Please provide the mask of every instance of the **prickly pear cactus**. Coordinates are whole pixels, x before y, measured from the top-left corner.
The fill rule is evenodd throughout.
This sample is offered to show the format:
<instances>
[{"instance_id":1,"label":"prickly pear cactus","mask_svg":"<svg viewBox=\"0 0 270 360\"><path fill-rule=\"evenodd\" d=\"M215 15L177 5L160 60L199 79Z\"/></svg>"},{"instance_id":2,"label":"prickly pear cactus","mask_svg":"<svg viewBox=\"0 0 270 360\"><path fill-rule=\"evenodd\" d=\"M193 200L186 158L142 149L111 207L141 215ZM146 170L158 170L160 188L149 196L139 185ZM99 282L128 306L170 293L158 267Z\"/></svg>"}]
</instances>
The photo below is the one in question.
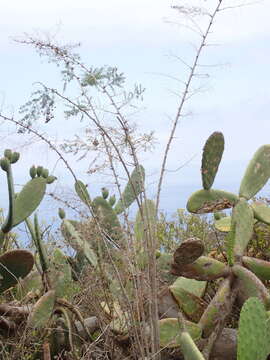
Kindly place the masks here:
<instances>
[{"instance_id":1,"label":"prickly pear cactus","mask_svg":"<svg viewBox=\"0 0 270 360\"><path fill-rule=\"evenodd\" d=\"M239 192L239 196L247 199L248 200L254 196L261 190L268 180L270 176L270 168L269 164L270 158L270 145L264 145L258 149L246 170L240 186Z\"/></svg>"},{"instance_id":2,"label":"prickly pear cactus","mask_svg":"<svg viewBox=\"0 0 270 360\"><path fill-rule=\"evenodd\" d=\"M145 173L143 166L139 165L132 171L130 178L121 196L121 198L116 204L114 208L116 214L120 214L121 213L132 204L138 195L142 192L144 187Z\"/></svg>"},{"instance_id":3,"label":"prickly pear cactus","mask_svg":"<svg viewBox=\"0 0 270 360\"><path fill-rule=\"evenodd\" d=\"M25 250L21 250L17 249L19 250L14 250L7 252L0 257L0 278L1 276L0 285L0 293L16 285L20 279L24 278L29 274L33 267L34 263L34 257L29 251Z\"/></svg>"},{"instance_id":4,"label":"prickly pear cactus","mask_svg":"<svg viewBox=\"0 0 270 360\"><path fill-rule=\"evenodd\" d=\"M248 245L253 235L255 221L270 224L270 209L266 204L257 202L249 203L248 201L260 191L270 177L270 145L262 146L256 153L248 166L240 186L239 196L225 191L211 189L223 151L222 145L217 151L214 143L215 133L207 140L204 150L202 166L203 189L192 194L187 203L187 209L191 212L198 214L218 211L229 208L233 208L232 215L228 217L215 216L215 226L220 231L229 232L225 239L223 261L218 261L201 253L193 258L191 252L186 253L180 249L176 249L171 269L172 274L190 279L211 281L219 279L224 279L216 285L218 289L200 318L198 324L202 332L202 337L210 340L219 331L225 326L226 320L233 310L233 304L236 298L240 307L245 303L242 309L239 324L239 331L238 360L251 359L265 360L270 351L269 341L266 340L268 331L266 311L270 310L270 294L263 281L270 279L270 262L250 257L246 255ZM179 336L179 343L186 359L190 359L194 349L194 359L200 359L200 355L188 336L185 347L180 341L186 337ZM184 307L188 302L181 289L176 291L172 287L180 307L185 315L189 316ZM215 153L219 155L214 159ZM193 304L193 310L197 305ZM255 340L260 338L259 343Z\"/></svg>"},{"instance_id":5,"label":"prickly pear cactus","mask_svg":"<svg viewBox=\"0 0 270 360\"><path fill-rule=\"evenodd\" d=\"M86 186L82 181L78 180L75 183L75 190L77 194L81 200L82 201L88 206L91 204L91 199L88 191Z\"/></svg>"},{"instance_id":6,"label":"prickly pear cactus","mask_svg":"<svg viewBox=\"0 0 270 360\"><path fill-rule=\"evenodd\" d=\"M55 290L51 290L46 293L37 301L32 310L28 318L27 324L28 326L29 327L37 329L41 329L45 328L48 322L52 315L55 303L56 296L55 295Z\"/></svg>"},{"instance_id":7,"label":"prickly pear cactus","mask_svg":"<svg viewBox=\"0 0 270 360\"><path fill-rule=\"evenodd\" d=\"M251 298L246 301L241 310L240 317L238 333L237 360L266 360L267 356L270 352L269 341L269 337L267 321L267 315L264 307L262 303L256 298Z\"/></svg>"},{"instance_id":8,"label":"prickly pear cactus","mask_svg":"<svg viewBox=\"0 0 270 360\"><path fill-rule=\"evenodd\" d=\"M223 154L224 148L224 137L222 133L218 132L214 132L208 139L205 144L203 151L202 164L201 170L203 187L205 190L209 190L213 183Z\"/></svg>"}]
</instances>

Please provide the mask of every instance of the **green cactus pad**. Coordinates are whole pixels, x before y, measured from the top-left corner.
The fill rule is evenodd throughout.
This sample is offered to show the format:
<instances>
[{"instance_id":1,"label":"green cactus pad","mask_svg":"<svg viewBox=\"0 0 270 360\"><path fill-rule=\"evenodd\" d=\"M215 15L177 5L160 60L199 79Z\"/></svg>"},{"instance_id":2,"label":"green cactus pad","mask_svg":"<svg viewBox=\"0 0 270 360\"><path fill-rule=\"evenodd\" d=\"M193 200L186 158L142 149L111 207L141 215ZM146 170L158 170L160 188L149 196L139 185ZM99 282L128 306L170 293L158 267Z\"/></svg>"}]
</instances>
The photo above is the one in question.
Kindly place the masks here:
<instances>
[{"instance_id":1,"label":"green cactus pad","mask_svg":"<svg viewBox=\"0 0 270 360\"><path fill-rule=\"evenodd\" d=\"M262 280L270 280L270 262L259 259L258 259L251 257L244 256L242 259L243 263L244 266L251 271L258 277Z\"/></svg>"},{"instance_id":2,"label":"green cactus pad","mask_svg":"<svg viewBox=\"0 0 270 360\"><path fill-rule=\"evenodd\" d=\"M248 200L257 194L267 182L270 176L270 165L269 167L270 159L270 145L264 145L258 149L253 158L250 162L247 168L241 183L239 192L239 196L247 199Z\"/></svg>"},{"instance_id":3,"label":"green cactus pad","mask_svg":"<svg viewBox=\"0 0 270 360\"><path fill-rule=\"evenodd\" d=\"M253 234L253 229L254 219L253 212L251 208L247 202L242 198L237 204L233 210L232 217L232 223L235 227L234 240L234 244L233 251L236 258L240 258L243 254Z\"/></svg>"},{"instance_id":4,"label":"green cactus pad","mask_svg":"<svg viewBox=\"0 0 270 360\"><path fill-rule=\"evenodd\" d=\"M203 254L204 250L204 245L202 241L200 239L196 238L189 238L181 243L181 245L175 250L174 255L174 262L180 266L180 265L184 265L192 263L196 260Z\"/></svg>"},{"instance_id":5,"label":"green cactus pad","mask_svg":"<svg viewBox=\"0 0 270 360\"><path fill-rule=\"evenodd\" d=\"M147 199L143 202L142 207L142 212L145 219L145 223L149 225L151 229L151 233L153 234L155 230L156 222L156 209L155 202L152 200ZM134 229L136 240L139 246L142 242L144 240L144 236L146 229L144 229L144 223L142 220L141 211L139 210L137 211Z\"/></svg>"},{"instance_id":6,"label":"green cactus pad","mask_svg":"<svg viewBox=\"0 0 270 360\"><path fill-rule=\"evenodd\" d=\"M184 331L181 336L180 338L180 342L181 350L184 355L185 360L205 360L205 359L199 350L192 338L188 332Z\"/></svg>"},{"instance_id":7,"label":"green cactus pad","mask_svg":"<svg viewBox=\"0 0 270 360\"><path fill-rule=\"evenodd\" d=\"M139 167L135 167L125 188L123 194L122 192L121 198L117 203L114 208L116 214L120 214L121 213L132 204L138 195L142 192L144 187L145 173L143 166L139 165L137 166Z\"/></svg>"},{"instance_id":8,"label":"green cactus pad","mask_svg":"<svg viewBox=\"0 0 270 360\"><path fill-rule=\"evenodd\" d=\"M264 285L258 278L257 276L252 273L252 272L245 268L240 265L235 265L231 268L234 274L240 281L241 286L239 292L240 290L240 295L242 299L244 298L245 300L251 297L257 297L263 302L266 307L267 311L268 310L270 309L270 295L268 291Z\"/></svg>"},{"instance_id":9,"label":"green cactus pad","mask_svg":"<svg viewBox=\"0 0 270 360\"><path fill-rule=\"evenodd\" d=\"M199 214L219 211L225 209L233 207L239 199L237 196L231 193L219 190L209 189L211 190L200 190L192 194L187 203L186 207L189 212Z\"/></svg>"},{"instance_id":10,"label":"green cactus pad","mask_svg":"<svg viewBox=\"0 0 270 360\"><path fill-rule=\"evenodd\" d=\"M106 200L102 197L96 197L92 202L92 208L94 212L97 216L104 229L108 235L109 236L114 240L121 240L123 236L122 229L120 223L116 214L114 210L107 200Z\"/></svg>"},{"instance_id":11,"label":"green cactus pad","mask_svg":"<svg viewBox=\"0 0 270 360\"><path fill-rule=\"evenodd\" d=\"M74 187L77 194L81 200L82 201L87 205L89 206L91 202L91 199L88 191L86 186L82 181L78 180L75 183Z\"/></svg>"},{"instance_id":12,"label":"green cactus pad","mask_svg":"<svg viewBox=\"0 0 270 360\"><path fill-rule=\"evenodd\" d=\"M204 281L209 281L228 276L229 272L229 269L227 265L219 261L209 257L201 256L194 262L190 264L184 265L179 265L176 263L172 264L171 272L173 275L182 276L193 279Z\"/></svg>"},{"instance_id":13,"label":"green cactus pad","mask_svg":"<svg viewBox=\"0 0 270 360\"><path fill-rule=\"evenodd\" d=\"M223 281L218 290L216 294L209 304L207 308L201 318L199 322L203 332L203 337L208 337L212 332L215 328L217 322L222 316L226 316L228 309L232 306L231 302L231 286L230 279L228 278Z\"/></svg>"},{"instance_id":14,"label":"green cactus pad","mask_svg":"<svg viewBox=\"0 0 270 360\"><path fill-rule=\"evenodd\" d=\"M57 248L54 250L53 257L51 261L51 277L53 286L56 292L56 297L68 299L78 292L79 286L73 282L72 275L72 271L66 257L61 250Z\"/></svg>"},{"instance_id":15,"label":"green cactus pad","mask_svg":"<svg viewBox=\"0 0 270 360\"><path fill-rule=\"evenodd\" d=\"M199 281L194 279L190 279L185 277L178 277L174 283L171 285L174 286L179 287L190 293L191 293L198 297L203 297L206 289L207 283L206 281Z\"/></svg>"},{"instance_id":16,"label":"green cactus pad","mask_svg":"<svg viewBox=\"0 0 270 360\"><path fill-rule=\"evenodd\" d=\"M256 298L251 298L246 301L241 310L237 340L237 360L265 360L269 352L269 346L267 318L266 312L262 303Z\"/></svg>"},{"instance_id":17,"label":"green cactus pad","mask_svg":"<svg viewBox=\"0 0 270 360\"><path fill-rule=\"evenodd\" d=\"M180 345L180 335L181 337L179 321L177 318L167 318L165 319L159 320L160 336L160 346L163 347L173 348L181 346ZM194 323L187 320L185 320L185 326L187 330L195 342L201 338L201 333L202 331L200 326Z\"/></svg>"},{"instance_id":18,"label":"green cactus pad","mask_svg":"<svg viewBox=\"0 0 270 360\"><path fill-rule=\"evenodd\" d=\"M16 291L16 295L15 295L17 300L21 300L30 292L39 292L42 288L42 279L40 273L36 270L31 272L17 285Z\"/></svg>"},{"instance_id":19,"label":"green cactus pad","mask_svg":"<svg viewBox=\"0 0 270 360\"><path fill-rule=\"evenodd\" d=\"M218 132L214 132L207 140L203 149L202 164L201 170L203 187L205 190L209 190L213 183L223 154L224 148L224 137L222 133Z\"/></svg>"},{"instance_id":20,"label":"green cactus pad","mask_svg":"<svg viewBox=\"0 0 270 360\"><path fill-rule=\"evenodd\" d=\"M18 283L19 278L23 278L30 273L33 267L34 263L34 259L33 254L26 250L21 250L17 249L19 250L14 250L7 252L0 257L0 293L12 287Z\"/></svg>"},{"instance_id":21,"label":"green cactus pad","mask_svg":"<svg viewBox=\"0 0 270 360\"><path fill-rule=\"evenodd\" d=\"M206 307L206 303L199 297L193 293L181 287L182 285L181 281L176 281L173 285L169 286L169 289L177 302L180 308L190 320L197 322L199 321ZM188 282L187 284L188 280L191 284L190 288L193 286L192 282L196 281L197 280L190 279L186 279L186 281L184 285L188 287Z\"/></svg>"},{"instance_id":22,"label":"green cactus pad","mask_svg":"<svg viewBox=\"0 0 270 360\"><path fill-rule=\"evenodd\" d=\"M13 226L16 226L22 222L34 212L41 202L45 194L46 186L46 179L39 177L40 178L35 178L29 181L23 188L20 193L16 196L15 201L14 218L13 222Z\"/></svg>"},{"instance_id":23,"label":"green cactus pad","mask_svg":"<svg viewBox=\"0 0 270 360\"><path fill-rule=\"evenodd\" d=\"M229 216L225 216L227 217L219 218L221 219L215 221L214 223L215 229L221 232L228 232L230 231L231 223L231 217Z\"/></svg>"},{"instance_id":24,"label":"green cactus pad","mask_svg":"<svg viewBox=\"0 0 270 360\"><path fill-rule=\"evenodd\" d=\"M54 307L55 301L55 290L51 290L46 293L37 301L29 315L27 323L28 327L34 328L37 329L44 329L52 315Z\"/></svg>"},{"instance_id":25,"label":"green cactus pad","mask_svg":"<svg viewBox=\"0 0 270 360\"><path fill-rule=\"evenodd\" d=\"M64 219L62 223L61 229L64 236L67 235L66 238L70 245L71 246L77 251L83 251L84 254L89 263L94 267L98 266L97 265L97 257L94 251L86 240L82 239L80 233L76 230L74 226L70 220Z\"/></svg>"},{"instance_id":26,"label":"green cactus pad","mask_svg":"<svg viewBox=\"0 0 270 360\"><path fill-rule=\"evenodd\" d=\"M170 269L171 271L171 266L173 259L173 255L168 253L162 253L158 258L156 261L157 263L157 268L160 277L163 281L171 284L175 279L175 277L171 274Z\"/></svg>"},{"instance_id":27,"label":"green cactus pad","mask_svg":"<svg viewBox=\"0 0 270 360\"><path fill-rule=\"evenodd\" d=\"M254 213L254 217L258 220L266 224L270 225L270 207L264 203L262 202L256 201L258 202L253 202L251 205L252 208Z\"/></svg>"}]
</instances>

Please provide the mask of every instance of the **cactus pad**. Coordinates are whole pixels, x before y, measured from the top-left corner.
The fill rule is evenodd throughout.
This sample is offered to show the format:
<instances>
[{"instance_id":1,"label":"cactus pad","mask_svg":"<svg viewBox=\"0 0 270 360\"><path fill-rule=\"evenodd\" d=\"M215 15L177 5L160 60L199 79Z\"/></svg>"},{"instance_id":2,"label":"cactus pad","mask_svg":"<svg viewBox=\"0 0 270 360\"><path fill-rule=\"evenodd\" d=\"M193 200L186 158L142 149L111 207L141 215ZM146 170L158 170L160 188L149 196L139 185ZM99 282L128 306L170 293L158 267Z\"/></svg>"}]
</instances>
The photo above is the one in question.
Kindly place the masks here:
<instances>
[{"instance_id":1,"label":"cactus pad","mask_svg":"<svg viewBox=\"0 0 270 360\"><path fill-rule=\"evenodd\" d=\"M19 224L32 214L41 202L45 194L46 186L46 181L43 177L39 177L31 180L25 185L21 191L17 196L15 200L14 218L13 223L13 227Z\"/></svg>"},{"instance_id":2,"label":"cactus pad","mask_svg":"<svg viewBox=\"0 0 270 360\"><path fill-rule=\"evenodd\" d=\"M88 205L88 207L91 202L90 196L86 186L82 181L78 180L75 183L74 187L77 194L81 200L82 201L87 205Z\"/></svg>"},{"instance_id":3,"label":"cactus pad","mask_svg":"<svg viewBox=\"0 0 270 360\"><path fill-rule=\"evenodd\" d=\"M210 189L214 181L224 150L224 137L222 133L218 132L214 132L207 140L203 149L202 164L201 170L203 187L206 191Z\"/></svg>"},{"instance_id":4,"label":"cactus pad","mask_svg":"<svg viewBox=\"0 0 270 360\"><path fill-rule=\"evenodd\" d=\"M254 217L258 220L263 222L266 224L270 225L270 207L264 203L263 202L255 201L257 202L253 202L251 205L252 208L254 213Z\"/></svg>"},{"instance_id":5,"label":"cactus pad","mask_svg":"<svg viewBox=\"0 0 270 360\"><path fill-rule=\"evenodd\" d=\"M184 265L178 265L177 263L173 263L171 268L171 272L173 275L182 276L193 279L204 281L209 281L228 276L229 272L229 269L227 265L219 261L209 257L201 256L197 260L190 264Z\"/></svg>"},{"instance_id":6,"label":"cactus pad","mask_svg":"<svg viewBox=\"0 0 270 360\"><path fill-rule=\"evenodd\" d=\"M229 277L223 281L216 294L209 304L207 308L201 318L199 324L202 328L203 333L203 337L208 337L212 332L214 330L218 320L227 315L228 311L232 306L231 287L231 283Z\"/></svg>"},{"instance_id":7,"label":"cactus pad","mask_svg":"<svg viewBox=\"0 0 270 360\"><path fill-rule=\"evenodd\" d=\"M262 303L256 298L251 298L246 301L241 310L240 317L238 334L237 359L240 360L265 360L269 352L268 327L267 324L267 317L266 312Z\"/></svg>"},{"instance_id":8,"label":"cactus pad","mask_svg":"<svg viewBox=\"0 0 270 360\"><path fill-rule=\"evenodd\" d=\"M257 277L257 276L247 269L239 265L235 265L231 268L234 274L239 280L241 285L240 287L239 294L241 298L246 300L251 297L256 297L260 299L264 304L269 311L270 307L270 295L268 291L264 285Z\"/></svg>"},{"instance_id":9,"label":"cactus pad","mask_svg":"<svg viewBox=\"0 0 270 360\"><path fill-rule=\"evenodd\" d=\"M107 234L114 240L120 240L123 236L122 229L120 223L116 214L114 210L107 200L100 196L95 198L92 202L92 207L95 213Z\"/></svg>"},{"instance_id":10,"label":"cactus pad","mask_svg":"<svg viewBox=\"0 0 270 360\"><path fill-rule=\"evenodd\" d=\"M18 250L14 250L7 252L0 257L0 293L10 288L18 283L19 278L23 278L30 273L33 267L34 263L34 258L32 254L28 251L24 250Z\"/></svg>"},{"instance_id":11,"label":"cactus pad","mask_svg":"<svg viewBox=\"0 0 270 360\"><path fill-rule=\"evenodd\" d=\"M181 336L180 339L180 344L182 353L183 352L185 360L205 360L205 359L202 354L199 350L189 333L186 331L184 331Z\"/></svg>"},{"instance_id":12,"label":"cactus pad","mask_svg":"<svg viewBox=\"0 0 270 360\"><path fill-rule=\"evenodd\" d=\"M223 217L215 221L214 225L217 230L221 232L228 232L230 231L231 223L231 217L229 216L225 216L227 217Z\"/></svg>"},{"instance_id":13,"label":"cactus pad","mask_svg":"<svg viewBox=\"0 0 270 360\"><path fill-rule=\"evenodd\" d=\"M37 329L43 329L47 324L53 312L55 301L55 290L51 290L46 293L37 301L28 317L27 325L30 327Z\"/></svg>"},{"instance_id":14,"label":"cactus pad","mask_svg":"<svg viewBox=\"0 0 270 360\"><path fill-rule=\"evenodd\" d=\"M42 279L40 274L37 270L29 273L23 280L18 283L16 290L16 299L21 300L30 292L33 292L38 293L42 288L43 284L42 283Z\"/></svg>"},{"instance_id":15,"label":"cactus pad","mask_svg":"<svg viewBox=\"0 0 270 360\"><path fill-rule=\"evenodd\" d=\"M238 197L231 193L219 190L209 189L211 190L200 190L192 194L187 203L186 207L189 212L199 214L219 211L225 209L233 207L238 201Z\"/></svg>"},{"instance_id":16,"label":"cactus pad","mask_svg":"<svg viewBox=\"0 0 270 360\"><path fill-rule=\"evenodd\" d=\"M251 257L244 256L242 259L243 263L244 266L251 271L258 277L262 280L270 280L270 262L259 259L258 259Z\"/></svg>"},{"instance_id":17,"label":"cactus pad","mask_svg":"<svg viewBox=\"0 0 270 360\"><path fill-rule=\"evenodd\" d=\"M152 200L146 199L142 205L142 212L145 219L145 223L149 224L150 228L151 226L152 234L155 229L156 223L156 209L155 202ZM143 244L140 242L142 242L144 238L144 234L146 230L145 228L144 230L144 223L142 220L142 218L140 210L137 211L134 229L136 240L139 244Z\"/></svg>"},{"instance_id":18,"label":"cactus pad","mask_svg":"<svg viewBox=\"0 0 270 360\"><path fill-rule=\"evenodd\" d=\"M121 196L121 197L115 206L114 209L117 214L121 213L132 204L137 197L143 190L144 186L145 174L144 166L138 165L133 171L127 184Z\"/></svg>"},{"instance_id":19,"label":"cactus pad","mask_svg":"<svg viewBox=\"0 0 270 360\"><path fill-rule=\"evenodd\" d=\"M177 318L167 318L165 319L159 320L160 336L160 343L161 347L167 347L172 348L181 346L180 345L180 335L181 337L179 321ZM185 320L185 326L187 330L195 342L201 338L201 333L202 331L200 326L192 322Z\"/></svg>"},{"instance_id":20,"label":"cactus pad","mask_svg":"<svg viewBox=\"0 0 270 360\"><path fill-rule=\"evenodd\" d=\"M204 247L203 243L200 239L196 238L191 238L182 242L180 246L175 250L174 255L174 262L179 265L184 265L192 263L196 260L202 255L204 251Z\"/></svg>"},{"instance_id":21,"label":"cactus pad","mask_svg":"<svg viewBox=\"0 0 270 360\"><path fill-rule=\"evenodd\" d=\"M235 229L234 234L234 247L233 251L236 258L238 258L242 256L253 234L253 229L254 219L253 212L251 208L247 202L244 199L239 201L233 210L232 217L232 223Z\"/></svg>"},{"instance_id":22,"label":"cactus pad","mask_svg":"<svg viewBox=\"0 0 270 360\"><path fill-rule=\"evenodd\" d=\"M86 240L82 239L80 234L76 229L70 220L64 219L62 222L61 228L62 232L66 238L70 246L72 246L77 252L82 251L88 261L93 267L97 267L97 257L94 251Z\"/></svg>"},{"instance_id":23,"label":"cactus pad","mask_svg":"<svg viewBox=\"0 0 270 360\"><path fill-rule=\"evenodd\" d=\"M270 159L270 145L264 145L258 149L254 155L253 159L250 162L247 168L241 183L239 192L239 196L247 199L248 200L257 194L267 182L270 176L270 165L269 167Z\"/></svg>"},{"instance_id":24,"label":"cactus pad","mask_svg":"<svg viewBox=\"0 0 270 360\"><path fill-rule=\"evenodd\" d=\"M172 285L168 287L177 302L180 308L190 320L197 322L199 321L206 307L206 303L199 297L193 293L189 291L188 281L190 282L192 287L192 282L196 282L196 280L190 279L184 279L187 281L183 284L186 286L187 284L187 289L182 287L181 281L177 281Z\"/></svg>"}]
</instances>

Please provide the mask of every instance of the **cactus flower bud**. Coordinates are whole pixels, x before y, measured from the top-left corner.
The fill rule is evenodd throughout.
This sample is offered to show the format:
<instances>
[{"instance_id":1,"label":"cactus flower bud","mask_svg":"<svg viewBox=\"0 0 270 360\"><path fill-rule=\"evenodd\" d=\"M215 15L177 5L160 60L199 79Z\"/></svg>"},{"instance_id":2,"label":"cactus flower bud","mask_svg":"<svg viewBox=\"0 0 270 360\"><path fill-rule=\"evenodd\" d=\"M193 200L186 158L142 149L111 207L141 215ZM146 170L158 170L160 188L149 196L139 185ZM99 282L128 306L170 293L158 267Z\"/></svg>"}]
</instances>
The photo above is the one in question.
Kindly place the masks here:
<instances>
[{"instance_id":1,"label":"cactus flower bud","mask_svg":"<svg viewBox=\"0 0 270 360\"><path fill-rule=\"evenodd\" d=\"M9 160L11 160L12 156L12 151L10 149L6 149L4 152L4 156Z\"/></svg>"},{"instance_id":2,"label":"cactus flower bud","mask_svg":"<svg viewBox=\"0 0 270 360\"><path fill-rule=\"evenodd\" d=\"M12 164L17 162L18 161L20 157L20 153L16 152L13 152L11 156L10 162L12 163Z\"/></svg>"},{"instance_id":3,"label":"cactus flower bud","mask_svg":"<svg viewBox=\"0 0 270 360\"><path fill-rule=\"evenodd\" d=\"M7 172L10 166L10 162L8 158L5 157L0 160L0 165L2 169L3 170Z\"/></svg>"},{"instance_id":4,"label":"cactus flower bud","mask_svg":"<svg viewBox=\"0 0 270 360\"><path fill-rule=\"evenodd\" d=\"M48 178L49 174L49 173L48 169L43 169L42 173L42 177L47 178Z\"/></svg>"},{"instance_id":5,"label":"cactus flower bud","mask_svg":"<svg viewBox=\"0 0 270 360\"><path fill-rule=\"evenodd\" d=\"M100 190L102 190L102 195L104 199L108 199L107 198L109 194L109 191L104 187Z\"/></svg>"},{"instance_id":6,"label":"cactus flower bud","mask_svg":"<svg viewBox=\"0 0 270 360\"><path fill-rule=\"evenodd\" d=\"M42 176L43 168L42 166L38 166L37 169L37 175L38 177Z\"/></svg>"},{"instance_id":7,"label":"cactus flower bud","mask_svg":"<svg viewBox=\"0 0 270 360\"><path fill-rule=\"evenodd\" d=\"M59 208L58 213L58 214L61 220L62 218L62 220L65 219L65 215L66 217L65 211L61 208Z\"/></svg>"},{"instance_id":8,"label":"cactus flower bud","mask_svg":"<svg viewBox=\"0 0 270 360\"><path fill-rule=\"evenodd\" d=\"M52 184L57 178L54 176L50 176L52 175L48 176L46 180L47 180L47 184Z\"/></svg>"},{"instance_id":9,"label":"cactus flower bud","mask_svg":"<svg viewBox=\"0 0 270 360\"><path fill-rule=\"evenodd\" d=\"M37 171L35 166L33 165L30 169L29 171L31 178L35 178L36 174L37 176Z\"/></svg>"}]
</instances>

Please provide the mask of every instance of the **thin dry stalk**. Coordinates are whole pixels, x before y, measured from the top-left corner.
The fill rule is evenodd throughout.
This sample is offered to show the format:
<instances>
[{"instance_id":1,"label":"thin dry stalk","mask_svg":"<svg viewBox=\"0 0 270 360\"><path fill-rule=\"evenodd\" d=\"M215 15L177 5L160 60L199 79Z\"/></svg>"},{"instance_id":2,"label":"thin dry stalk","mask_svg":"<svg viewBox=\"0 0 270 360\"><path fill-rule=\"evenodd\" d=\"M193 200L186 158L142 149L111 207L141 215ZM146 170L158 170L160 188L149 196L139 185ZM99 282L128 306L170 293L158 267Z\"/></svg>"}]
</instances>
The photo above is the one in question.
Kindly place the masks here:
<instances>
[{"instance_id":1,"label":"thin dry stalk","mask_svg":"<svg viewBox=\"0 0 270 360\"><path fill-rule=\"evenodd\" d=\"M196 71L198 66L198 62L201 55L202 51L207 44L206 42L209 35L215 19L217 15L220 10L222 4L222 0L218 0L217 6L213 12L210 16L210 19L207 27L206 28L205 32L201 34L201 42L196 52L194 60L192 65L187 67L190 69L189 73L180 102L179 106L176 113L167 143L165 149L162 162L158 184L156 202L157 212L158 212L160 200L161 190L162 192L162 186L165 174L167 161L172 142L174 138L175 133L181 117L183 116L183 112L184 106L190 94L190 90L192 81L196 74Z\"/></svg>"}]
</instances>

